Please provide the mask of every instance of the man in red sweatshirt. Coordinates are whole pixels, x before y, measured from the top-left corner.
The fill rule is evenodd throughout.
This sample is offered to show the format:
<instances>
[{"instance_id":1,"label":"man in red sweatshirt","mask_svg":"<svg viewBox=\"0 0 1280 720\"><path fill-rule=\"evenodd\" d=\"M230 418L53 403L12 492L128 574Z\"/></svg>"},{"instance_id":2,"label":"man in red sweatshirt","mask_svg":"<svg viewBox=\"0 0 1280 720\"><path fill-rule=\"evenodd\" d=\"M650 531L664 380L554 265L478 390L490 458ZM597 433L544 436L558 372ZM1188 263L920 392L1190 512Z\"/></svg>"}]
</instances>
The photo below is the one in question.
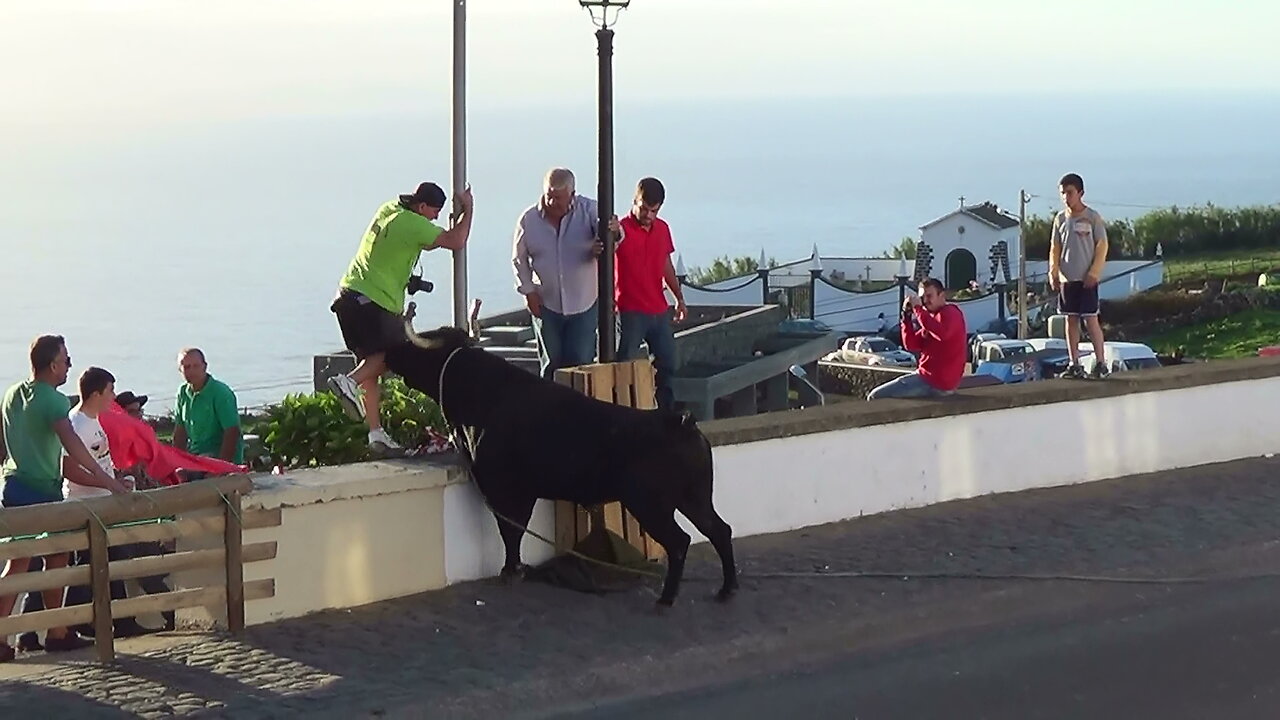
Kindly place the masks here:
<instances>
[{"instance_id":1,"label":"man in red sweatshirt","mask_svg":"<svg viewBox=\"0 0 1280 720\"><path fill-rule=\"evenodd\" d=\"M904 304L902 322L902 341L905 349L919 355L919 365L916 372L905 375L871 390L867 400L886 398L916 398L937 397L951 394L959 386L966 360L966 327L963 311L947 302L944 286L938 279L930 278L920 282L919 295L910 295Z\"/></svg>"}]
</instances>

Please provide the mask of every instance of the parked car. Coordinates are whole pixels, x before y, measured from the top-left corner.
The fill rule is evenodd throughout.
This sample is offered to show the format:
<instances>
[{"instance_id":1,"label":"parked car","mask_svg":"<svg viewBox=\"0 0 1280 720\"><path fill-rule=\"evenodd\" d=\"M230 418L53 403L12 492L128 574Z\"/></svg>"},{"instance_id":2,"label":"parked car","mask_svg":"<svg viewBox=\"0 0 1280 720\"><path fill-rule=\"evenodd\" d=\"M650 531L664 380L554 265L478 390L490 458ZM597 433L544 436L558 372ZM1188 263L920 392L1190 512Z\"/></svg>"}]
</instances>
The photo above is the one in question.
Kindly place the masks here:
<instances>
[{"instance_id":1,"label":"parked car","mask_svg":"<svg viewBox=\"0 0 1280 720\"><path fill-rule=\"evenodd\" d=\"M1155 352L1146 344L1114 341L1106 341L1104 347L1108 368L1111 373L1156 368L1162 366ZM1081 368L1087 373L1092 373L1096 360L1090 343L1080 342Z\"/></svg>"},{"instance_id":2,"label":"parked car","mask_svg":"<svg viewBox=\"0 0 1280 720\"><path fill-rule=\"evenodd\" d=\"M840 348L826 356L825 360L848 363L890 367L916 367L917 359L913 354L900 348L891 341L877 335L867 335L846 339Z\"/></svg>"},{"instance_id":3,"label":"parked car","mask_svg":"<svg viewBox=\"0 0 1280 720\"><path fill-rule=\"evenodd\" d=\"M1029 338L1025 341L1031 345L1039 359L1041 374L1041 378L1052 378L1066 371L1070 363L1067 343L1064 339L1056 338ZM1088 353L1092 352L1091 347Z\"/></svg>"},{"instance_id":4,"label":"parked car","mask_svg":"<svg viewBox=\"0 0 1280 720\"><path fill-rule=\"evenodd\" d=\"M982 341L977 347L975 353L975 374L997 375L1004 382L1020 382L1039 379L1041 375L1038 359L1030 357L1036 350L1026 341L1005 338Z\"/></svg>"},{"instance_id":5,"label":"parked car","mask_svg":"<svg viewBox=\"0 0 1280 720\"><path fill-rule=\"evenodd\" d=\"M986 341L1002 339L1008 339L1008 336L1001 333L989 332L979 332L969 334L968 338L967 353L967 362L974 363L977 357L977 351L979 346Z\"/></svg>"},{"instance_id":6,"label":"parked car","mask_svg":"<svg viewBox=\"0 0 1280 720\"><path fill-rule=\"evenodd\" d=\"M834 332L834 329L825 323L814 319L798 318L790 318L779 323L777 329L777 333L782 334L823 334Z\"/></svg>"}]
</instances>

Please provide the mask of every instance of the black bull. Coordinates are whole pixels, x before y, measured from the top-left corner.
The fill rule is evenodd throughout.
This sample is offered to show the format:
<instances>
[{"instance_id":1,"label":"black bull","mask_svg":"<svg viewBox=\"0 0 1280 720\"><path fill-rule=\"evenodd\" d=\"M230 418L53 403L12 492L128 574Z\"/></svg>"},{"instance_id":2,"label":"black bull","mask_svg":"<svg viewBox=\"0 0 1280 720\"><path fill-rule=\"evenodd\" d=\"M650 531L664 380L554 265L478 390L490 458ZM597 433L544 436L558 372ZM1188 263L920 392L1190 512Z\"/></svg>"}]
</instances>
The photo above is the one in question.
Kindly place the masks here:
<instances>
[{"instance_id":1,"label":"black bull","mask_svg":"<svg viewBox=\"0 0 1280 720\"><path fill-rule=\"evenodd\" d=\"M450 425L470 428L479 437L472 468L474 479L494 512L520 525L520 529L496 517L505 548L504 576L520 572L520 543L537 499L565 500L589 506L618 500L633 515L643 530L664 548L669 564L658 604L671 606L677 594L691 537L674 520L678 510L710 541L722 561L724 580L716 598L726 600L738 588L730 528L712 506L713 478L711 445L688 414L636 409L603 402L525 371L488 352L473 347L464 331L448 327L426 332L386 353L386 365L409 385L436 400Z\"/></svg>"}]
</instances>

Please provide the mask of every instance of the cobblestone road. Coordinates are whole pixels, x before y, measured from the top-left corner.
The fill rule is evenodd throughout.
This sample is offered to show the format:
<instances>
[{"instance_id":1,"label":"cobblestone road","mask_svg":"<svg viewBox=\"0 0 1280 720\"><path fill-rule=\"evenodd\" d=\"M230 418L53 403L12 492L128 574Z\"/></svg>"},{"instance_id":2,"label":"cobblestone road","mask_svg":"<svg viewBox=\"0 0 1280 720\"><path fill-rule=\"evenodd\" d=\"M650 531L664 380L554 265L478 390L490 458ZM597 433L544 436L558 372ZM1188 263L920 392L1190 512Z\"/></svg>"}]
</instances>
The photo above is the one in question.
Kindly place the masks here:
<instances>
[{"instance_id":1,"label":"cobblestone road","mask_svg":"<svg viewBox=\"0 0 1280 720\"><path fill-rule=\"evenodd\" d=\"M483 581L349 611L326 613L249 630L243 638L173 634L120 642L121 662L112 668L95 665L87 652L51 665L40 654L0 667L0 712L38 712L41 717L107 718L188 716L205 718L330 717L547 717L611 698L678 689L790 666L834 645L903 643L935 631L998 623L1054 605L1087 602L1091 595L1159 597L1162 586L1096 585L1062 582L805 578L780 580L750 577L773 571L848 570L1159 575L1215 572L1229 555L1238 567L1242 549L1258 549L1257 557L1280 558L1280 459L1257 459L1072 487L984 497L765 537L740 539L737 546L744 577L743 593L726 607L710 601L716 570L709 547L694 548L684 593L674 610L660 617L652 612L653 587L599 597L529 583L508 588Z\"/></svg>"}]
</instances>

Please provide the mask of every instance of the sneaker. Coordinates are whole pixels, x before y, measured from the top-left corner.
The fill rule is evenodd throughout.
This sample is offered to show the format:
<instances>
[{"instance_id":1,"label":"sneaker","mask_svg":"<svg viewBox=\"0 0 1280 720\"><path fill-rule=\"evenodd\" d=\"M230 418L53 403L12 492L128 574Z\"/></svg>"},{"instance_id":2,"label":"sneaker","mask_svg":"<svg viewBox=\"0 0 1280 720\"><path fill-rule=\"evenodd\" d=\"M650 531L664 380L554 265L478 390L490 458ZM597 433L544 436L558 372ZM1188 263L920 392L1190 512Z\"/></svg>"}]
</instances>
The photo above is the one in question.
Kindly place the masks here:
<instances>
[{"instance_id":1,"label":"sneaker","mask_svg":"<svg viewBox=\"0 0 1280 720\"><path fill-rule=\"evenodd\" d=\"M363 404L360 399L360 393L358 385L349 377L345 375L336 375L328 378L326 384L336 396L342 405L345 412L354 420L363 421L365 417Z\"/></svg>"},{"instance_id":2,"label":"sneaker","mask_svg":"<svg viewBox=\"0 0 1280 720\"><path fill-rule=\"evenodd\" d=\"M1102 363L1095 363L1090 376L1091 379L1098 380L1104 379L1109 376L1110 372L1108 367Z\"/></svg>"},{"instance_id":3,"label":"sneaker","mask_svg":"<svg viewBox=\"0 0 1280 720\"><path fill-rule=\"evenodd\" d=\"M40 642L38 635L34 632L27 632L20 635L18 641L18 650L25 652L39 652L44 650L44 646Z\"/></svg>"},{"instance_id":4,"label":"sneaker","mask_svg":"<svg viewBox=\"0 0 1280 720\"><path fill-rule=\"evenodd\" d=\"M1069 366L1066 370L1058 375L1058 378L1067 379L1081 379L1085 378L1085 374L1081 366L1077 364L1074 364Z\"/></svg>"},{"instance_id":5,"label":"sneaker","mask_svg":"<svg viewBox=\"0 0 1280 720\"><path fill-rule=\"evenodd\" d=\"M390 437L382 427L375 430L371 430L368 435L368 440L370 447L376 450L387 451L396 451L403 450L403 447Z\"/></svg>"},{"instance_id":6,"label":"sneaker","mask_svg":"<svg viewBox=\"0 0 1280 720\"><path fill-rule=\"evenodd\" d=\"M61 638L46 638L44 643L46 652L62 652L78 650L94 646L94 641L83 637L76 633L72 632Z\"/></svg>"}]
</instances>

